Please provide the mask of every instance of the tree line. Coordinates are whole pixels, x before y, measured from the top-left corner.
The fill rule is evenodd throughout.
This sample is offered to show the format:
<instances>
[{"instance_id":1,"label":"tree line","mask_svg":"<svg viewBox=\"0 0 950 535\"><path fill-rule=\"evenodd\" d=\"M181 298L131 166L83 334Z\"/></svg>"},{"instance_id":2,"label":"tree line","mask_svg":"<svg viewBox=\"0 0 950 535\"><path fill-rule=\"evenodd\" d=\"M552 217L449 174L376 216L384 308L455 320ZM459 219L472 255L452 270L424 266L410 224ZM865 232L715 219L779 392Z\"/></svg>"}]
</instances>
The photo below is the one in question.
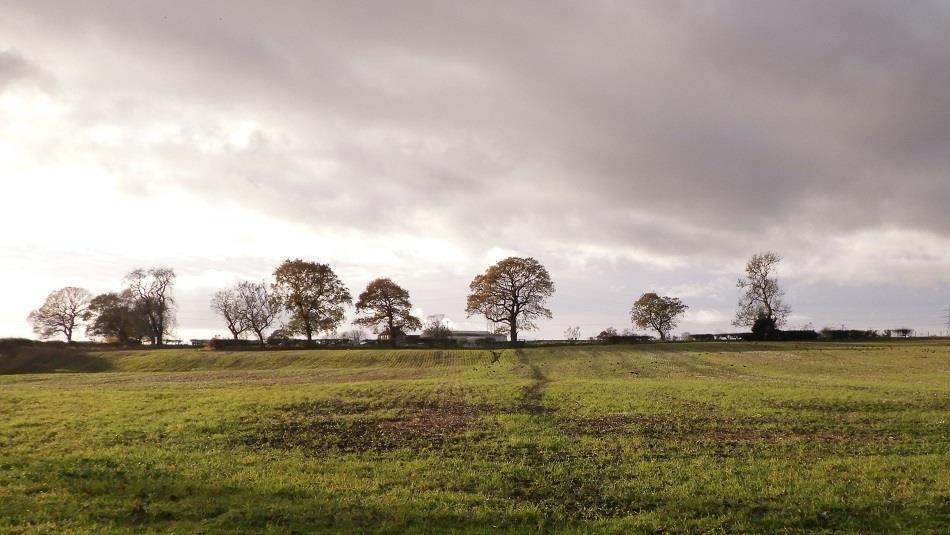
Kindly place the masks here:
<instances>
[{"instance_id":1,"label":"tree line","mask_svg":"<svg viewBox=\"0 0 950 535\"><path fill-rule=\"evenodd\" d=\"M268 334L290 337L302 334L310 344L317 335L336 333L344 320L347 306L354 306L357 316L352 323L386 335L393 346L399 336L423 328L422 320L413 315L409 292L389 278L378 278L369 282L354 304L351 293L328 264L288 258L275 269L272 281L242 281L211 296L210 307L221 319L234 339L253 335L263 347ZM166 267L133 270L123 278L121 290L94 296L83 288L68 287L52 292L40 308L30 313L28 320L39 337L48 338L61 335L71 342L76 328L84 324L88 336L125 344L144 341L160 347L175 324L174 270ZM482 316L496 325L496 334L506 334L515 343L521 331L536 329L538 320L553 318L546 304L556 289L547 269L534 258L509 257L491 266L471 281L465 309L467 317ZM734 324L748 327L768 339L785 324L790 311L774 273L781 258L772 252L753 255L737 285L741 292ZM653 291L642 294L633 304L629 315L634 326L655 332L665 342L689 307L676 297L660 295ZM445 326L436 321L426 327L435 336L446 336ZM573 326L565 336L576 339L580 329Z\"/></svg>"},{"instance_id":2,"label":"tree line","mask_svg":"<svg viewBox=\"0 0 950 535\"><path fill-rule=\"evenodd\" d=\"M172 293L175 276L173 269L161 267L149 269L137 269L130 272L123 279L123 287L120 291L104 293L94 297L88 290L76 287L66 287L50 293L41 307L29 313L28 320L32 325L34 332L44 339L62 335L71 343L75 330L84 323L87 336L114 341L124 344L134 341L148 340L153 345L161 346L174 325L175 302Z\"/></svg>"}]
</instances>

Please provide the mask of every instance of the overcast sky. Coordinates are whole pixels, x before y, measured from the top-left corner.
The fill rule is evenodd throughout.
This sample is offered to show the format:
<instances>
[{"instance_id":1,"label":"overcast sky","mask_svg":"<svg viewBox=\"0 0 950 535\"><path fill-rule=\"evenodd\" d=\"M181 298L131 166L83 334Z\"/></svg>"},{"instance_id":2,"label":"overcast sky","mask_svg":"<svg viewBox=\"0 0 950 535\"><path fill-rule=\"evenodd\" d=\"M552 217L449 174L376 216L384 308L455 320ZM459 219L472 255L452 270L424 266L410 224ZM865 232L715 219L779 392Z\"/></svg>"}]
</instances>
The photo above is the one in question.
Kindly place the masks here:
<instances>
[{"instance_id":1,"label":"overcast sky","mask_svg":"<svg viewBox=\"0 0 950 535\"><path fill-rule=\"evenodd\" d=\"M735 282L750 254L771 249L784 257L779 274L793 312L789 326L913 327L922 332L944 330L950 290L950 3L925 1L675 2L515 1L433 2L125 2L0 0L0 335L32 336L26 317L52 290L71 284L99 293L120 288L122 276L133 268L168 265L177 271L178 336L185 339L227 332L207 307L210 293L242 279L265 279L285 257L330 263L356 296L371 278L387 275L408 289L421 314L445 313L458 327L484 327L484 322L463 315L467 286L473 276L507 255L533 256L547 266L558 288L551 302L554 318L526 337L560 337L568 325L580 325L584 338L606 327L629 328L629 307L642 292L653 290L682 298L692 308L678 331L729 331L738 293Z\"/></svg>"}]
</instances>

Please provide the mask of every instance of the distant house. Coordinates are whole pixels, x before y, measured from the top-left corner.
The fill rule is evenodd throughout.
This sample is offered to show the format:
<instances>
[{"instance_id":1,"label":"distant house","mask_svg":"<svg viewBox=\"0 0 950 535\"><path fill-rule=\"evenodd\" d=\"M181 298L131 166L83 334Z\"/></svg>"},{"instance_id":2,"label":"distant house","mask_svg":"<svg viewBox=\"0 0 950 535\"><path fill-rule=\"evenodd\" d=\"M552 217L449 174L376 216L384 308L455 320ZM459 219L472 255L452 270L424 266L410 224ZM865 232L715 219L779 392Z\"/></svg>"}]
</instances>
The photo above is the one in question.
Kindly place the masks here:
<instances>
[{"instance_id":1,"label":"distant house","mask_svg":"<svg viewBox=\"0 0 950 535\"><path fill-rule=\"evenodd\" d=\"M380 344L389 344L391 336L389 329L388 328L378 333L377 338L377 342ZM395 331L395 337L397 345L404 342L406 335L398 327L394 329Z\"/></svg>"},{"instance_id":2,"label":"distant house","mask_svg":"<svg viewBox=\"0 0 950 535\"><path fill-rule=\"evenodd\" d=\"M422 344L422 336L418 334L406 334L396 327L396 344L402 346L414 346ZM388 329L385 329L377 335L376 343L379 345L388 345L390 341L390 333Z\"/></svg>"}]
</instances>

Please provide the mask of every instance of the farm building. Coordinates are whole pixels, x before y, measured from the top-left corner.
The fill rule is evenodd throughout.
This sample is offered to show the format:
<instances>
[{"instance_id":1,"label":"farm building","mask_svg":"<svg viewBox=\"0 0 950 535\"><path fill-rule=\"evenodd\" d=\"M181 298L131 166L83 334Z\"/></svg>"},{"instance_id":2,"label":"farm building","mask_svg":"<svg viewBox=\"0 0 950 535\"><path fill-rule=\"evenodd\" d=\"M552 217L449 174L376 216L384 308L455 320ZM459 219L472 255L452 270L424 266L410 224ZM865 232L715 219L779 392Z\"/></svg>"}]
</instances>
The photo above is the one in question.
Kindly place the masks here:
<instances>
[{"instance_id":1,"label":"farm building","mask_svg":"<svg viewBox=\"0 0 950 535\"><path fill-rule=\"evenodd\" d=\"M488 331L466 331L458 330L456 331L451 331L448 335L448 339L457 341L460 344L481 342L489 340L493 342L506 342L507 338L505 335L495 334Z\"/></svg>"}]
</instances>

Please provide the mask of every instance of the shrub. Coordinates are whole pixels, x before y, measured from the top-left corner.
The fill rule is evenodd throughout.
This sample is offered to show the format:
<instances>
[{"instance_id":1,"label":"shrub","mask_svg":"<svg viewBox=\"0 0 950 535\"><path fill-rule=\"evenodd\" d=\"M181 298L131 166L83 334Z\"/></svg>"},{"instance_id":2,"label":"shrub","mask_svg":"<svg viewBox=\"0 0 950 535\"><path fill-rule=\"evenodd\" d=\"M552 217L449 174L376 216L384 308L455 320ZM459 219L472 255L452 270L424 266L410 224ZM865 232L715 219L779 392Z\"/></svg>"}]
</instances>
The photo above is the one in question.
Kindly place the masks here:
<instances>
[{"instance_id":1,"label":"shrub","mask_svg":"<svg viewBox=\"0 0 950 535\"><path fill-rule=\"evenodd\" d=\"M838 330L827 328L821 330L821 338L828 340L861 340L874 339L878 337L877 331L873 330L850 330L844 329Z\"/></svg>"}]
</instances>

